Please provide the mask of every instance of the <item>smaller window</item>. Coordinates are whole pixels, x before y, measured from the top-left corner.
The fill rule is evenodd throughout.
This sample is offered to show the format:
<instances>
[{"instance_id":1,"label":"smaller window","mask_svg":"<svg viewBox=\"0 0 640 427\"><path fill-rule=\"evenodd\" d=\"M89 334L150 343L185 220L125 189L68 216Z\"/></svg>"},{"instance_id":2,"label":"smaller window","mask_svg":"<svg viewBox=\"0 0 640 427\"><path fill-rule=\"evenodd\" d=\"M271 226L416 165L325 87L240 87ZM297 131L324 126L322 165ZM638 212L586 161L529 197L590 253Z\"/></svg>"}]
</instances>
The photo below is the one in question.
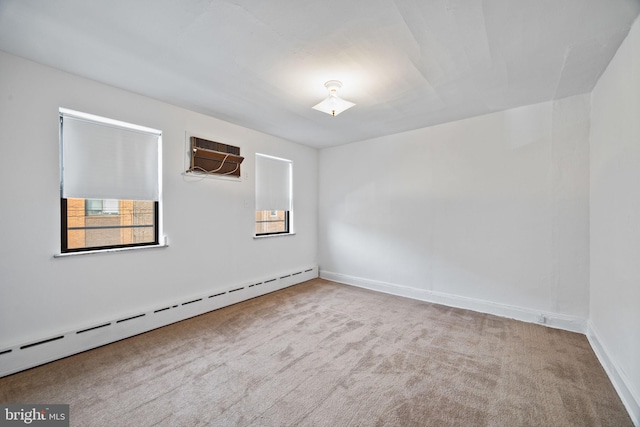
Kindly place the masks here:
<instances>
[{"instance_id":1,"label":"smaller window","mask_svg":"<svg viewBox=\"0 0 640 427\"><path fill-rule=\"evenodd\" d=\"M265 210L262 211L256 211L256 225L255 234L258 235L289 233L289 211Z\"/></svg>"},{"instance_id":2,"label":"smaller window","mask_svg":"<svg viewBox=\"0 0 640 427\"><path fill-rule=\"evenodd\" d=\"M256 154L256 200L255 223L255 235L259 236L291 233L292 189L292 161L260 154Z\"/></svg>"}]
</instances>

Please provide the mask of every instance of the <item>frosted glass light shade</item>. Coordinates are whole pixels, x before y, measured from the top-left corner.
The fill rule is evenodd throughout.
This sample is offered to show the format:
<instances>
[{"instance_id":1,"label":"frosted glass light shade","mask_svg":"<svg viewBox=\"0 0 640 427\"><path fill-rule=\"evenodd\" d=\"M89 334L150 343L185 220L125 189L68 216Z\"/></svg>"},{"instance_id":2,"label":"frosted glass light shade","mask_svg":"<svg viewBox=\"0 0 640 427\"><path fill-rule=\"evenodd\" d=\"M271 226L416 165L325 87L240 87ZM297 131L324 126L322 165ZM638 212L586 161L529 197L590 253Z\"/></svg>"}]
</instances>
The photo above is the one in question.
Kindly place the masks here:
<instances>
[{"instance_id":1,"label":"frosted glass light shade","mask_svg":"<svg viewBox=\"0 0 640 427\"><path fill-rule=\"evenodd\" d=\"M326 113L335 116L348 109L354 106L355 104L351 102L342 99L335 95L330 95L326 99L314 106L312 108Z\"/></svg>"},{"instance_id":2,"label":"frosted glass light shade","mask_svg":"<svg viewBox=\"0 0 640 427\"><path fill-rule=\"evenodd\" d=\"M337 96L337 91L342 87L342 83L336 80L332 80L325 83L325 87L329 90L329 95L326 99L314 106L312 108L326 113L335 116L355 105L354 103L347 101Z\"/></svg>"}]
</instances>

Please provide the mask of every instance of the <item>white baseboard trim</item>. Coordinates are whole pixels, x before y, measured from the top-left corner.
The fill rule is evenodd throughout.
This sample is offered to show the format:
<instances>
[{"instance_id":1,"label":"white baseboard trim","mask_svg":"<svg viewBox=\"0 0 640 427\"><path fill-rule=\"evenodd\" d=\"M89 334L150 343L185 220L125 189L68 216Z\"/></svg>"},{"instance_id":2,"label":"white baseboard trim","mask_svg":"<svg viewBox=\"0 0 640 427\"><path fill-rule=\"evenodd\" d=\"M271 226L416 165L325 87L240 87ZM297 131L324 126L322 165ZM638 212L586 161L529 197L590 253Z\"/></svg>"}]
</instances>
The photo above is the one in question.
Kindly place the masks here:
<instances>
[{"instance_id":1,"label":"white baseboard trim","mask_svg":"<svg viewBox=\"0 0 640 427\"><path fill-rule=\"evenodd\" d=\"M320 277L324 279L386 293L433 303L485 313L518 320L573 332L586 333L587 319L557 313L547 312L514 306L450 294L426 290L395 284L362 278L321 270Z\"/></svg>"},{"instance_id":2,"label":"white baseboard trim","mask_svg":"<svg viewBox=\"0 0 640 427\"><path fill-rule=\"evenodd\" d=\"M640 427L640 393L633 390L630 382L624 372L618 366L614 359L610 357L610 353L607 349L591 321L589 321L586 335L598 359L605 370L628 412L635 426Z\"/></svg>"},{"instance_id":3,"label":"white baseboard trim","mask_svg":"<svg viewBox=\"0 0 640 427\"><path fill-rule=\"evenodd\" d=\"M96 324L82 326L76 329L35 340L20 343L0 349L0 377L2 377L68 356L120 340L227 306L310 280L318 277L318 266L310 266L270 276L262 279L217 289L202 295L194 296L153 308L145 309Z\"/></svg>"}]
</instances>

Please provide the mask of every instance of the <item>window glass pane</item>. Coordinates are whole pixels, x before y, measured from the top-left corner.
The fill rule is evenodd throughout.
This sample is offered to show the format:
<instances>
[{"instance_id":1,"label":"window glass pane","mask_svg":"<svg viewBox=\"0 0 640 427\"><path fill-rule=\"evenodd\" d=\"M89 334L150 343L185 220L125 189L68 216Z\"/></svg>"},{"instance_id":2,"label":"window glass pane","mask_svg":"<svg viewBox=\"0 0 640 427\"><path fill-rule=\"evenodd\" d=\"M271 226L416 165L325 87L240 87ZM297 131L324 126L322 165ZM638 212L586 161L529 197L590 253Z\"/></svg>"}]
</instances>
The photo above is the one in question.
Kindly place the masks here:
<instances>
[{"instance_id":1,"label":"window glass pane","mask_svg":"<svg viewBox=\"0 0 640 427\"><path fill-rule=\"evenodd\" d=\"M114 200L76 199L69 198L67 202L67 249L74 249L106 247L146 243L154 243L156 239L155 223L156 213L156 202L150 201Z\"/></svg>"},{"instance_id":2,"label":"window glass pane","mask_svg":"<svg viewBox=\"0 0 640 427\"><path fill-rule=\"evenodd\" d=\"M107 199L102 201L103 206L102 210L103 214L119 214L119 200Z\"/></svg>"},{"instance_id":3,"label":"window glass pane","mask_svg":"<svg viewBox=\"0 0 640 427\"><path fill-rule=\"evenodd\" d=\"M282 210L278 211L268 210L260 210L256 212L256 225L255 234L258 235L263 234L286 233L288 232L288 212Z\"/></svg>"},{"instance_id":4,"label":"window glass pane","mask_svg":"<svg viewBox=\"0 0 640 427\"><path fill-rule=\"evenodd\" d=\"M85 207L86 215L110 215L119 214L119 200L107 199L85 199Z\"/></svg>"},{"instance_id":5,"label":"window glass pane","mask_svg":"<svg viewBox=\"0 0 640 427\"><path fill-rule=\"evenodd\" d=\"M98 215L102 214L103 206L103 200L99 199L86 199L85 202L85 209L86 215ZM73 199L68 199L71 200Z\"/></svg>"}]
</instances>

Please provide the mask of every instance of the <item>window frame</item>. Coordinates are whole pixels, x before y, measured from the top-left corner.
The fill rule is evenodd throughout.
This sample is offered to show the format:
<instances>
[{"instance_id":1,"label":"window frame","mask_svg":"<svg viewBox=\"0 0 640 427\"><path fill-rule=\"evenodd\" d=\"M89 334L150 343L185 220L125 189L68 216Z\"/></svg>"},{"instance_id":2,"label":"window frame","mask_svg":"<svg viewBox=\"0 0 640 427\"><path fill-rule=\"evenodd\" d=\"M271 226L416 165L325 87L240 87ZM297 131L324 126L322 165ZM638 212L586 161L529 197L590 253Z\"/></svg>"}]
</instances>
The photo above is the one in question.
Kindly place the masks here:
<instances>
[{"instance_id":1,"label":"window frame","mask_svg":"<svg viewBox=\"0 0 640 427\"><path fill-rule=\"evenodd\" d=\"M285 215L284 221L285 225L285 231L272 232L260 233L255 232L255 227L258 221L254 221L254 233L255 237L265 237L270 236L281 235L292 234L290 230L290 211L286 210L284 211L283 211ZM271 218L271 213L269 215ZM264 222L266 221L261 221Z\"/></svg>"},{"instance_id":2,"label":"window frame","mask_svg":"<svg viewBox=\"0 0 640 427\"><path fill-rule=\"evenodd\" d=\"M59 108L59 124L60 162L61 177L60 196L60 230L61 236L60 253L53 257L61 257L67 255L107 252L140 248L159 247L167 247L166 238L161 243L161 237L163 233L162 220L162 131L142 126L64 108ZM68 199L63 196L63 190L62 171L64 167L63 156L63 120L68 116L95 123L97 125L104 125L157 135L157 157L158 161L157 172L158 200L139 200L153 203L153 241L143 242L96 246L86 246L75 248L69 248ZM133 224L114 228L122 229L127 228L134 228ZM118 201L118 207L120 210L120 202L127 199L108 199ZM88 197L83 200L97 199L101 197ZM85 217L93 215L87 215L85 209ZM83 197L70 197L72 199Z\"/></svg>"},{"instance_id":3,"label":"window frame","mask_svg":"<svg viewBox=\"0 0 640 427\"><path fill-rule=\"evenodd\" d=\"M65 198L61 198L61 251L63 254L72 253L82 253L94 251L104 251L108 250L129 248L153 246L160 246L159 238L160 234L159 227L159 201L153 201L154 211L153 215L154 221L154 238L153 242L132 243L130 244L110 245L96 246L77 248L68 248L68 200ZM128 228L126 227L118 227L121 228Z\"/></svg>"},{"instance_id":4,"label":"window frame","mask_svg":"<svg viewBox=\"0 0 640 427\"><path fill-rule=\"evenodd\" d=\"M289 209L275 209L277 211L283 211L285 214L285 231L258 233L256 231L256 227L257 221L254 219L254 232L254 238L260 238L280 236L291 235L295 235L293 228L293 162L292 160L256 152L255 155L256 163L258 156L268 159L288 163L289 170L288 175L288 182L287 187L289 203ZM273 209L257 209L257 205L253 215L255 216L256 212L265 211L272 211L268 213L271 217L271 212L275 210ZM258 204L258 195L256 191L256 204ZM259 177L256 169L256 179Z\"/></svg>"}]
</instances>

